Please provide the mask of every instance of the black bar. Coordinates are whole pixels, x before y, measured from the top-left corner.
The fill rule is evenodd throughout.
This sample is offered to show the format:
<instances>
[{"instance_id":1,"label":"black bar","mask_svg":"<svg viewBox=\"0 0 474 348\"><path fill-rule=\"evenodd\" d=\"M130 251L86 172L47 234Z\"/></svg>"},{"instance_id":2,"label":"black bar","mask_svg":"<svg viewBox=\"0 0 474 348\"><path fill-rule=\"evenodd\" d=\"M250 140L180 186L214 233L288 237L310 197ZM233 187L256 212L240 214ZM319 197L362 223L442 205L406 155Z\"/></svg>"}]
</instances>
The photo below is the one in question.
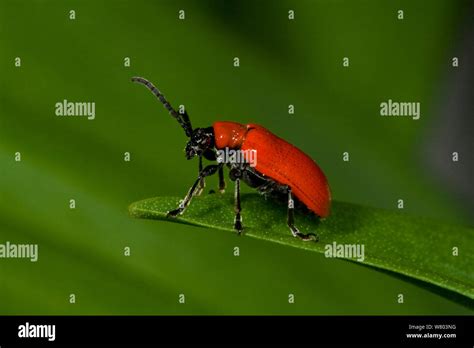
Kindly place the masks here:
<instances>
[{"instance_id":1,"label":"black bar","mask_svg":"<svg viewBox=\"0 0 474 348\"><path fill-rule=\"evenodd\" d=\"M0 316L0 346L3 348L13 344L45 344L49 345L60 344L118 344L203 343L207 344L214 343L276 343L295 344L299 343L352 344L377 344L441 345L450 346L462 344L471 347L474 341L474 317L469 316L294 316L151 316ZM47 337L41 338L19 337L19 332L24 324L23 335L26 331L26 323L36 325L55 325L55 341L49 341ZM453 334L457 337L428 338L408 338L407 334L428 334ZM420 327L409 329L409 325ZM442 328L434 325L447 325ZM433 325L431 329L426 325Z\"/></svg>"}]
</instances>

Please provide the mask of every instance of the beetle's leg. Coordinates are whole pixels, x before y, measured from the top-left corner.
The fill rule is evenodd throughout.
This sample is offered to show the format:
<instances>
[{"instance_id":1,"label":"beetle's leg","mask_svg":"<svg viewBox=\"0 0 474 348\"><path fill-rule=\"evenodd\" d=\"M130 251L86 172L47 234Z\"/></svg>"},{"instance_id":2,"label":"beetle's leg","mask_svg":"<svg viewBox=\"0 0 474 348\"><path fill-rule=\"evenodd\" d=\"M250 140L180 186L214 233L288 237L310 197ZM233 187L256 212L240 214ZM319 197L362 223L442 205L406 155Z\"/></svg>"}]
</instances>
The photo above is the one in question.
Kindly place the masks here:
<instances>
[{"instance_id":1,"label":"beetle's leg","mask_svg":"<svg viewBox=\"0 0 474 348\"><path fill-rule=\"evenodd\" d=\"M224 194L226 185L224 177L224 170L222 165L219 169L218 176L219 174L219 192Z\"/></svg>"},{"instance_id":2,"label":"beetle's leg","mask_svg":"<svg viewBox=\"0 0 474 348\"><path fill-rule=\"evenodd\" d=\"M194 183L189 190L185 197L180 203L177 209L168 212L166 217L175 217L183 213L186 209L190 203L193 196L199 184L201 179L211 175L215 174L222 165L220 164L218 165L208 165L199 173L198 177Z\"/></svg>"},{"instance_id":3,"label":"beetle's leg","mask_svg":"<svg viewBox=\"0 0 474 348\"><path fill-rule=\"evenodd\" d=\"M243 229L242 223L241 212L240 188L240 179L236 177L235 184L235 195L234 212L235 210L234 228L239 236L240 235Z\"/></svg>"},{"instance_id":4,"label":"beetle's leg","mask_svg":"<svg viewBox=\"0 0 474 348\"><path fill-rule=\"evenodd\" d=\"M239 235L240 235L243 229L242 223L241 212L240 188L240 179L242 176L242 171L239 167L234 165L230 168L229 175L230 179L235 182L234 203L235 218L234 219L234 228Z\"/></svg>"},{"instance_id":5,"label":"beetle's leg","mask_svg":"<svg viewBox=\"0 0 474 348\"><path fill-rule=\"evenodd\" d=\"M200 180L197 188L194 195L199 196L203 191L205 187L205 180L203 176ZM198 174L202 172L203 168L202 160L202 156L199 156L199 163Z\"/></svg>"},{"instance_id":6,"label":"beetle's leg","mask_svg":"<svg viewBox=\"0 0 474 348\"><path fill-rule=\"evenodd\" d=\"M314 234L313 233L305 234L301 233L295 225L294 227L294 202L292 198L291 192L291 188L289 186L287 190L288 192L288 208L287 223L294 237L297 237L305 241L312 241L310 240L318 241L319 238Z\"/></svg>"}]
</instances>

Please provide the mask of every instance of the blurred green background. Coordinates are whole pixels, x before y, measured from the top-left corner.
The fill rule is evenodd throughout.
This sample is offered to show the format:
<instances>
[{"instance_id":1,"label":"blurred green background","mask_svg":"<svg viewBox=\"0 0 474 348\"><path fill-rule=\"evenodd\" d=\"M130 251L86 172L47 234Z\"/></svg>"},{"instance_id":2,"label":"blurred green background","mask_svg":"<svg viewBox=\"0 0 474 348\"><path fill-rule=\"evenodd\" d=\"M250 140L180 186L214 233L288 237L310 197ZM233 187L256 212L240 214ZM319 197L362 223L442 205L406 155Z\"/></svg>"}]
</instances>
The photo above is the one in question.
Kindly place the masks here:
<instances>
[{"instance_id":1,"label":"blurred green background","mask_svg":"<svg viewBox=\"0 0 474 348\"><path fill-rule=\"evenodd\" d=\"M199 1L25 1L0 0L0 243L39 243L39 261L0 259L0 314L473 314L468 308L418 286L373 269L312 253L218 231L156 221L133 220L127 216L127 206L134 201L158 195L183 196L197 174L197 160L185 161L183 150L186 140L181 129L147 90L130 82L131 75L145 76L156 84L174 106L185 104L194 126L210 126L216 119L261 124L305 151L317 161L328 176L334 199L395 210L398 198L404 198L406 214L421 215L456 224L471 224L467 205L441 181L426 159L430 151L425 146L438 117L438 100L447 76L459 73L450 66L468 16L468 1ZM379 117L379 104L386 99L421 102L421 120ZM96 119L55 117L55 104L63 100L96 102ZM350 57L350 67L342 67L342 57ZM342 152L350 152L350 162L342 162ZM177 303L180 292L186 295L186 304ZM397 20L397 9L404 9L404 20ZM288 304L288 293L295 294L296 303ZM233 57L240 57L240 68L233 67ZM288 104L295 105L295 115L288 115ZM69 199L76 199L76 210L69 209ZM453 166L448 148L445 166ZM216 186L215 178L208 181L207 191ZM288 10L295 10L295 20L288 20ZM124 67L124 57L131 57L131 67ZM22 162L14 162L15 152L21 152ZM131 162L124 162L124 152L131 152ZM240 257L233 256L233 247L240 246ZM396 303L399 294L404 293L405 304ZM76 304L69 304L69 294L76 294ZM185 21L177 18L180 9L185 10ZM76 10L76 20L69 19L69 10ZM21 67L14 67L15 57L21 57ZM123 256L128 245L132 256Z\"/></svg>"}]
</instances>

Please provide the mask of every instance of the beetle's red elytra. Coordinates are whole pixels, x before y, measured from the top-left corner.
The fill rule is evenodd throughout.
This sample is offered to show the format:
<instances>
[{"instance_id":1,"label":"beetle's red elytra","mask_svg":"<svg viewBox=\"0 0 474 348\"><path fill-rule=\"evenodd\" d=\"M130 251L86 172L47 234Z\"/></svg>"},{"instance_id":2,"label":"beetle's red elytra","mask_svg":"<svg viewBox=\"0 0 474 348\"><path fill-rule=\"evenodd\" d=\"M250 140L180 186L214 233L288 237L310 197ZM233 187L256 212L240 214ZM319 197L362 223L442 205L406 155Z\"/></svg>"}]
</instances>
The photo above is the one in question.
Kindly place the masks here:
<instances>
[{"instance_id":1,"label":"beetle's red elytra","mask_svg":"<svg viewBox=\"0 0 474 348\"><path fill-rule=\"evenodd\" d=\"M281 184L290 186L294 194L306 207L321 217L327 217L329 213L331 198L329 186L325 175L316 163L307 155L298 148L272 133L264 127L254 124L243 125L238 123L225 121L218 121L213 124L217 149L228 147L233 149L254 150L258 153L259 159L255 168L259 172Z\"/></svg>"},{"instance_id":2,"label":"beetle's red elytra","mask_svg":"<svg viewBox=\"0 0 474 348\"><path fill-rule=\"evenodd\" d=\"M323 218L329 216L331 201L331 194L327 179L323 172L311 158L298 148L259 125L253 124L244 125L239 123L227 121L217 121L210 127L193 129L187 111L181 114L175 111L159 90L149 81L141 77L133 77L132 81L145 85L160 101L181 126L189 140L186 145L185 152L187 160L198 156L199 160L198 176L185 197L176 209L168 212L168 217L175 217L184 213L191 201L193 196L201 194L205 185L205 177L219 173L219 191L223 193L226 186L223 171L224 164L228 167L230 180L235 182L235 209L234 229L240 234L243 229L241 213L240 188L241 180L262 194L284 199L288 202L287 223L292 235L306 241L317 240L317 236L313 233L304 234L298 230L294 223L294 211L295 207L293 193L297 201L317 216ZM229 149L246 152L253 151L258 154L258 161L255 166L240 162L222 162L218 160L219 150ZM209 165L203 168L202 158L212 161L219 163Z\"/></svg>"}]
</instances>

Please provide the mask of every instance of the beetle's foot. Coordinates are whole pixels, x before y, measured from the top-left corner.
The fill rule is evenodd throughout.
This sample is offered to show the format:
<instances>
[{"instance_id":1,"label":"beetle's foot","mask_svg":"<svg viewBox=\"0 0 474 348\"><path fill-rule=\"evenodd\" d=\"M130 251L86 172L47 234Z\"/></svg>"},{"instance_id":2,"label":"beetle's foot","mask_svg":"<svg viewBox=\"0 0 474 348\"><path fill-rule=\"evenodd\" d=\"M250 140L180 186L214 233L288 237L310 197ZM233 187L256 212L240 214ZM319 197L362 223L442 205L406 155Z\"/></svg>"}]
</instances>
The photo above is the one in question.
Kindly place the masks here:
<instances>
[{"instance_id":1,"label":"beetle's foot","mask_svg":"<svg viewBox=\"0 0 474 348\"><path fill-rule=\"evenodd\" d=\"M305 234L299 231L296 227L292 226L290 226L291 231L294 237L296 237L304 241L311 241L318 242L319 240L319 236L315 235L317 234L311 233Z\"/></svg>"},{"instance_id":2,"label":"beetle's foot","mask_svg":"<svg viewBox=\"0 0 474 348\"><path fill-rule=\"evenodd\" d=\"M169 218L169 217L173 218L177 217L177 216L182 214L184 211L184 209L182 208L178 208L174 210L172 210L167 212L166 217Z\"/></svg>"},{"instance_id":3,"label":"beetle's foot","mask_svg":"<svg viewBox=\"0 0 474 348\"><path fill-rule=\"evenodd\" d=\"M298 238L304 241L311 241L318 242L319 240L319 236L313 233L304 234L300 232L300 233L296 235Z\"/></svg>"},{"instance_id":4,"label":"beetle's foot","mask_svg":"<svg viewBox=\"0 0 474 348\"><path fill-rule=\"evenodd\" d=\"M234 230L236 231L237 235L241 235L243 230L243 226L241 220L236 220L234 224Z\"/></svg>"},{"instance_id":5,"label":"beetle's foot","mask_svg":"<svg viewBox=\"0 0 474 348\"><path fill-rule=\"evenodd\" d=\"M220 181L218 189L219 193L223 194L224 192L225 194L225 190L226 186L225 181L221 182Z\"/></svg>"}]
</instances>

